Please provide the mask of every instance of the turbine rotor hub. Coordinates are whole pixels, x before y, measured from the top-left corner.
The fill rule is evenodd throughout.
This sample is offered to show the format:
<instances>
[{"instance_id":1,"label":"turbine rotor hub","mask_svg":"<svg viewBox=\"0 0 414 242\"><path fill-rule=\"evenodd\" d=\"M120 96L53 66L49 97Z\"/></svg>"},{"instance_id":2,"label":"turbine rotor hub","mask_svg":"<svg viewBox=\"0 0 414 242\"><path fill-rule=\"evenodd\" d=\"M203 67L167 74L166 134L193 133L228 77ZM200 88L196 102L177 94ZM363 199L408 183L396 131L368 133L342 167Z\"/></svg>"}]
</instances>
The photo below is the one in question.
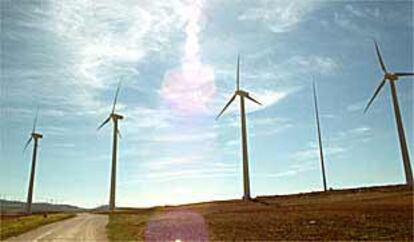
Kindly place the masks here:
<instances>
[{"instance_id":1,"label":"turbine rotor hub","mask_svg":"<svg viewBox=\"0 0 414 242\"><path fill-rule=\"evenodd\" d=\"M112 116L111 117L116 120L122 120L124 117L123 116L119 114L114 113L110 115Z\"/></svg>"},{"instance_id":2,"label":"turbine rotor hub","mask_svg":"<svg viewBox=\"0 0 414 242\"><path fill-rule=\"evenodd\" d=\"M43 135L39 133L32 133L32 137L35 139L39 139L43 138Z\"/></svg>"},{"instance_id":3,"label":"turbine rotor hub","mask_svg":"<svg viewBox=\"0 0 414 242\"><path fill-rule=\"evenodd\" d=\"M385 79L392 81L395 81L399 79L397 75L393 73L385 73Z\"/></svg>"},{"instance_id":4,"label":"turbine rotor hub","mask_svg":"<svg viewBox=\"0 0 414 242\"><path fill-rule=\"evenodd\" d=\"M236 93L236 95L239 95L245 97L249 95L248 92L241 90L237 90Z\"/></svg>"}]
</instances>

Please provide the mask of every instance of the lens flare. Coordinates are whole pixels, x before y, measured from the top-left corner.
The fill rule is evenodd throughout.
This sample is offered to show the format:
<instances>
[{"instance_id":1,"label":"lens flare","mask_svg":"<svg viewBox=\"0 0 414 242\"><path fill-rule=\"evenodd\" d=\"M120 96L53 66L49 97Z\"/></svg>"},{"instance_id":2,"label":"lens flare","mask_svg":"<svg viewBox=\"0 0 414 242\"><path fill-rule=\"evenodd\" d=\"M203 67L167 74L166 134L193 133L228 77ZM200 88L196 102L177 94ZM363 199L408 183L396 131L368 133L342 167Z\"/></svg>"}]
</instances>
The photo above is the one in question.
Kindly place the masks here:
<instances>
[{"instance_id":1,"label":"lens flare","mask_svg":"<svg viewBox=\"0 0 414 242\"><path fill-rule=\"evenodd\" d=\"M194 211L187 209L173 209L171 210L164 210L150 218L147 224L145 232L145 241L209 241L208 232L208 225L205 221L202 215Z\"/></svg>"},{"instance_id":2,"label":"lens flare","mask_svg":"<svg viewBox=\"0 0 414 242\"><path fill-rule=\"evenodd\" d=\"M182 113L187 113L191 114L198 113L202 113L208 111L208 103L214 95L216 90L214 70L208 65L202 64L200 56L200 47L199 43L200 23L202 4L202 0L196 0L190 2L184 13L188 17L185 29L186 39L184 50L184 55L181 60L181 66L168 71L164 74L164 80L161 88L161 92L169 107L173 110Z\"/></svg>"}]
</instances>

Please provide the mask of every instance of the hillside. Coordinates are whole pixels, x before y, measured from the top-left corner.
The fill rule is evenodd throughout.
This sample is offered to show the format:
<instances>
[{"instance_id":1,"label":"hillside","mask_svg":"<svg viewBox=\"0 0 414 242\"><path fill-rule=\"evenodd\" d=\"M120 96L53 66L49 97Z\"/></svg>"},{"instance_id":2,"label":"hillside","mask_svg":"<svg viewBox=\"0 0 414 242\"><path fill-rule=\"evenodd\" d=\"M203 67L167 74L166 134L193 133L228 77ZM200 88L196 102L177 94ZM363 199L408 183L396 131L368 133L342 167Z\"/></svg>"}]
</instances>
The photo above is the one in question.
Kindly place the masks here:
<instances>
[{"instance_id":1,"label":"hillside","mask_svg":"<svg viewBox=\"0 0 414 242\"><path fill-rule=\"evenodd\" d=\"M263 196L249 202L238 200L210 202L178 206L158 207L147 209L121 209L110 215L108 229L108 235L111 240L179 240L183 241L192 240L218 240L222 241L245 240L399 240L411 240L413 236L413 191L407 186L385 186L378 187L353 189L279 196Z\"/></svg>"},{"instance_id":2,"label":"hillside","mask_svg":"<svg viewBox=\"0 0 414 242\"><path fill-rule=\"evenodd\" d=\"M82 211L85 209L79 207L70 205L62 204L38 203L33 203L32 205L32 209L33 213L46 212L44 211L61 212L77 212ZM19 213L24 212L24 211L26 204L26 202L5 200L1 199L0 202L0 214Z\"/></svg>"}]
</instances>

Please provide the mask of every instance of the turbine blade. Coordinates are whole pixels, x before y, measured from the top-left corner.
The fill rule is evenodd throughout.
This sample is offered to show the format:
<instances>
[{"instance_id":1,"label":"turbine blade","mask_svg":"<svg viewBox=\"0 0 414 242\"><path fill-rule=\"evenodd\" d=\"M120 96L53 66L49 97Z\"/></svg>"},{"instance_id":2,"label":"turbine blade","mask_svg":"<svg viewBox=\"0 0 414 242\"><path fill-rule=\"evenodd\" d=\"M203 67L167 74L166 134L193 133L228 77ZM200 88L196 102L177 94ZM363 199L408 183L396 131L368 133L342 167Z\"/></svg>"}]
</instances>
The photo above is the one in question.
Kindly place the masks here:
<instances>
[{"instance_id":1,"label":"turbine blade","mask_svg":"<svg viewBox=\"0 0 414 242\"><path fill-rule=\"evenodd\" d=\"M238 55L237 64L236 80L236 90L239 90L240 88L240 73L239 75L240 67L240 55Z\"/></svg>"},{"instance_id":2,"label":"turbine blade","mask_svg":"<svg viewBox=\"0 0 414 242\"><path fill-rule=\"evenodd\" d=\"M111 117L110 115L97 129L99 130L110 121Z\"/></svg>"},{"instance_id":3,"label":"turbine blade","mask_svg":"<svg viewBox=\"0 0 414 242\"><path fill-rule=\"evenodd\" d=\"M366 113L368 109L380 91L384 85L386 81L386 79L383 79L380 83L376 90L375 91L373 95L369 101L365 109L364 108L364 113Z\"/></svg>"},{"instance_id":4,"label":"turbine blade","mask_svg":"<svg viewBox=\"0 0 414 242\"><path fill-rule=\"evenodd\" d=\"M33 124L32 133L34 133L36 128L38 117L39 107L37 107L35 118Z\"/></svg>"},{"instance_id":5,"label":"turbine blade","mask_svg":"<svg viewBox=\"0 0 414 242\"><path fill-rule=\"evenodd\" d=\"M121 139L122 137L122 136L119 129L117 129L117 134L118 134Z\"/></svg>"},{"instance_id":6,"label":"turbine blade","mask_svg":"<svg viewBox=\"0 0 414 242\"><path fill-rule=\"evenodd\" d=\"M317 119L319 119L319 114L317 101L316 86L315 81L313 81L313 93L314 103L315 111Z\"/></svg>"},{"instance_id":7,"label":"turbine blade","mask_svg":"<svg viewBox=\"0 0 414 242\"><path fill-rule=\"evenodd\" d=\"M26 143L23 150L24 152L26 150L32 139L32 136L31 136Z\"/></svg>"},{"instance_id":8,"label":"turbine blade","mask_svg":"<svg viewBox=\"0 0 414 242\"><path fill-rule=\"evenodd\" d=\"M395 73L397 76L414 76L414 73L399 72Z\"/></svg>"},{"instance_id":9,"label":"turbine blade","mask_svg":"<svg viewBox=\"0 0 414 242\"><path fill-rule=\"evenodd\" d=\"M115 111L115 107L116 105L119 92L121 83L121 81L119 81L118 84L114 100L113 105L112 112L110 113L114 113Z\"/></svg>"},{"instance_id":10,"label":"turbine blade","mask_svg":"<svg viewBox=\"0 0 414 242\"><path fill-rule=\"evenodd\" d=\"M236 92L227 103L216 118L216 120L221 116L228 107L234 100L236 96Z\"/></svg>"},{"instance_id":11,"label":"turbine blade","mask_svg":"<svg viewBox=\"0 0 414 242\"><path fill-rule=\"evenodd\" d=\"M316 91L316 85L314 80L313 82L313 93L314 103L315 115L317 126L319 142L320 150L322 147L321 142L321 138L320 125L319 114L318 99ZM322 156L322 153L321 154ZM323 157L322 158L323 160Z\"/></svg>"},{"instance_id":12,"label":"turbine blade","mask_svg":"<svg viewBox=\"0 0 414 242\"><path fill-rule=\"evenodd\" d=\"M258 105L262 105L262 103L261 103L255 99L253 98L249 95L248 95L245 97L252 101L258 104Z\"/></svg>"},{"instance_id":13,"label":"turbine blade","mask_svg":"<svg viewBox=\"0 0 414 242\"><path fill-rule=\"evenodd\" d=\"M374 42L375 46L378 59L380 63L381 68L385 74L386 72L387 74L387 71L381 55L378 45L375 39L374 38Z\"/></svg>"}]
</instances>

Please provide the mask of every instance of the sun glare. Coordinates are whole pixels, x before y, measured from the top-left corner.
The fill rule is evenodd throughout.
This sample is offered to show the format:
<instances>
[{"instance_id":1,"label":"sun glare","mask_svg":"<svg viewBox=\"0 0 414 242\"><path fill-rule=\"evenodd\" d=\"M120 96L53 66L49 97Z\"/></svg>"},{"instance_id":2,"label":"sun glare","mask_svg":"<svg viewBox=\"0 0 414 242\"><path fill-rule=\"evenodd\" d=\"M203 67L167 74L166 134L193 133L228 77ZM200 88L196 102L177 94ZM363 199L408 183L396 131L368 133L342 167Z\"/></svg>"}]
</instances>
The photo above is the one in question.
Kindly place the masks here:
<instances>
[{"instance_id":1,"label":"sun glare","mask_svg":"<svg viewBox=\"0 0 414 242\"><path fill-rule=\"evenodd\" d=\"M181 59L181 65L165 73L161 92L168 105L172 110L187 114L202 113L207 111L207 105L215 93L216 90L214 70L208 65L206 65L201 62L199 42L200 23L202 4L201 0L192 1L184 13L187 17L187 21L185 29L186 39L184 49L184 55Z\"/></svg>"}]
</instances>

